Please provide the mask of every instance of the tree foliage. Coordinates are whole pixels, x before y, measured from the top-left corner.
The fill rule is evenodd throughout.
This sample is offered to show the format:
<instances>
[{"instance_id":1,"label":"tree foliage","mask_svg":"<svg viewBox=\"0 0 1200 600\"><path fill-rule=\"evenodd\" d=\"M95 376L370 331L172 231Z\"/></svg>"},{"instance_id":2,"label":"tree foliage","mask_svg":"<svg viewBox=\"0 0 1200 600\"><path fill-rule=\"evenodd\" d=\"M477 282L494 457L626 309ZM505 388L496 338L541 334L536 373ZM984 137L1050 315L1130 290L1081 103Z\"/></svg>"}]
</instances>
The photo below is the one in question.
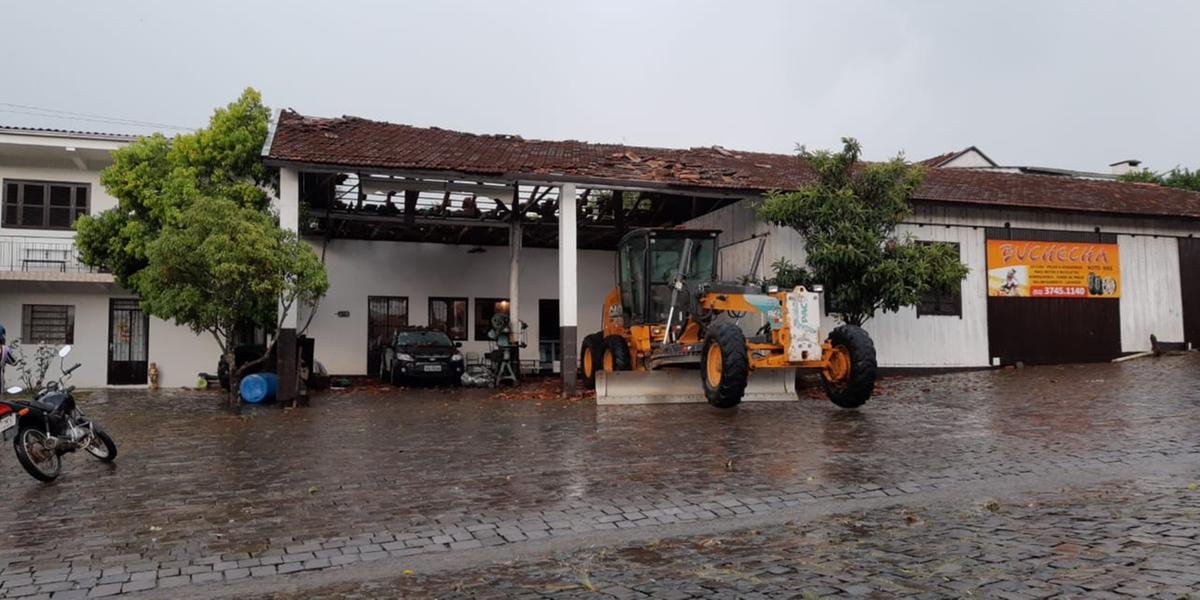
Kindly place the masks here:
<instances>
[{"instance_id":1,"label":"tree foliage","mask_svg":"<svg viewBox=\"0 0 1200 600\"><path fill-rule=\"evenodd\" d=\"M1145 169L1130 171L1117 177L1121 181L1131 182L1150 183L1192 191L1200 192L1200 169L1192 170L1181 167L1176 167L1165 173L1158 173Z\"/></svg>"},{"instance_id":2,"label":"tree foliage","mask_svg":"<svg viewBox=\"0 0 1200 600\"><path fill-rule=\"evenodd\" d=\"M114 163L101 173L101 184L118 202L116 209L80 218L76 224L78 245L82 261L107 268L122 286L133 289L131 277L147 265L147 246L167 225L176 223L196 199L203 196L228 199L248 208L267 210L272 182L258 156L266 137L270 110L262 104L259 92L248 88L235 102L215 111L207 128L170 138L157 134L139 139L125 147L113 152Z\"/></svg>"},{"instance_id":3,"label":"tree foliage","mask_svg":"<svg viewBox=\"0 0 1200 600\"><path fill-rule=\"evenodd\" d=\"M325 272L316 254L293 233L282 229L270 209L271 190L278 184L261 163L260 152L267 135L269 113L257 91L248 88L235 102L215 111L207 128L170 138L158 134L138 140L113 153L114 163L101 173L101 182L118 203L116 207L77 221L77 242L83 262L112 272L120 285L136 292L146 313L213 335L230 365L236 328L251 324L277 336L285 315L300 304L314 304L329 288ZM230 373L236 378L248 365Z\"/></svg>"},{"instance_id":4,"label":"tree foliage","mask_svg":"<svg viewBox=\"0 0 1200 600\"><path fill-rule=\"evenodd\" d=\"M907 164L901 157L878 163L859 163L860 144L852 138L844 138L842 152L810 151L801 146L798 159L807 162L817 176L817 181L794 192L771 192L757 207L759 217L774 224L791 227L803 235L807 257L803 267L783 258L773 264L775 284L782 286L824 284L830 311L849 324L861 325L879 311L897 311L900 307L917 304L926 292L956 289L969 271L950 244L920 242L896 236L895 227L911 214L910 195L921 182L924 168Z\"/></svg>"}]
</instances>

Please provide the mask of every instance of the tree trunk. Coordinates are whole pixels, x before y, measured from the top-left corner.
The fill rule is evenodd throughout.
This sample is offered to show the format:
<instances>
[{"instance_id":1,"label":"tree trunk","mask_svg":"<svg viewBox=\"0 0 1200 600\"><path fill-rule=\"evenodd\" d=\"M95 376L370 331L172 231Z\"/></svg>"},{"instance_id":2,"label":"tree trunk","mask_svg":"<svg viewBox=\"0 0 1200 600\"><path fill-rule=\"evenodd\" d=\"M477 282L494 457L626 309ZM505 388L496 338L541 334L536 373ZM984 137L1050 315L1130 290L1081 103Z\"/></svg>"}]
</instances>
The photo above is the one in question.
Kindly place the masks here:
<instances>
[{"instance_id":1,"label":"tree trunk","mask_svg":"<svg viewBox=\"0 0 1200 600\"><path fill-rule=\"evenodd\" d=\"M231 406L235 406L238 402L238 393L240 381L240 369L236 369L235 356L232 352L228 352L223 356L227 367L229 386L227 400Z\"/></svg>"}]
</instances>

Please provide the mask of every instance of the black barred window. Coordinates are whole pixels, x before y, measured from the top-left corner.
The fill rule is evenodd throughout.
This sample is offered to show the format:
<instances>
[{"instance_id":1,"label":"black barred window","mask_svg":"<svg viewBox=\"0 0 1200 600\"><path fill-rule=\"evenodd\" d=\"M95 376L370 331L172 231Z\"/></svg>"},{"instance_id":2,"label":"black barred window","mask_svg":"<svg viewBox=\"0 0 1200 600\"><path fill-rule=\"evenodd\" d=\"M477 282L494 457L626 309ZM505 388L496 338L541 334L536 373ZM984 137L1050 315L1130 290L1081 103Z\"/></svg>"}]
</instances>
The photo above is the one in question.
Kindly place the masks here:
<instances>
[{"instance_id":1,"label":"black barred window","mask_svg":"<svg viewBox=\"0 0 1200 600\"><path fill-rule=\"evenodd\" d=\"M26 345L41 344L60 345L73 343L75 307L70 305L48 305L26 304L23 307L21 342Z\"/></svg>"}]
</instances>

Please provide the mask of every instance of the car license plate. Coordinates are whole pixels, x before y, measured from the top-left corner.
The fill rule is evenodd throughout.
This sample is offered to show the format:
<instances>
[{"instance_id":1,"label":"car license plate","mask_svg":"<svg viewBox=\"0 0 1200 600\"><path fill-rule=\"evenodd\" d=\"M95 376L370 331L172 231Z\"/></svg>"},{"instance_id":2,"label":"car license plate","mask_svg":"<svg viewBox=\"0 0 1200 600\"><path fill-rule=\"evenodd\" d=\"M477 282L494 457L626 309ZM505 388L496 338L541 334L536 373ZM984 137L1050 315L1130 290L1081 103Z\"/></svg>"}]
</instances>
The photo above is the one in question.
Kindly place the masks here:
<instances>
[{"instance_id":1,"label":"car license plate","mask_svg":"<svg viewBox=\"0 0 1200 600\"><path fill-rule=\"evenodd\" d=\"M16 426L16 414L10 414L0 419L0 436L3 436L7 440L9 436L9 430Z\"/></svg>"},{"instance_id":2,"label":"car license plate","mask_svg":"<svg viewBox=\"0 0 1200 600\"><path fill-rule=\"evenodd\" d=\"M441 365L432 364L423 366L423 371L428 372L440 372L442 369Z\"/></svg>"}]
</instances>

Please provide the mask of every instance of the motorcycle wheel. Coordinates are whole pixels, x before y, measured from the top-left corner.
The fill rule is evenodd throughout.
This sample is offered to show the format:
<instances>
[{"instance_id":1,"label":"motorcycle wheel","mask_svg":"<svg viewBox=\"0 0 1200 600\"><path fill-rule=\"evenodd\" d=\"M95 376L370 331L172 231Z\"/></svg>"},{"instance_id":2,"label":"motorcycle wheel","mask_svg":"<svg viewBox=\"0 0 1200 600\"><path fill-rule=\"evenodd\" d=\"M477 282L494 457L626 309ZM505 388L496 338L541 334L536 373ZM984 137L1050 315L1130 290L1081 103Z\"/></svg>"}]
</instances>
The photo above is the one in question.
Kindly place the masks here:
<instances>
[{"instance_id":1,"label":"motorcycle wheel","mask_svg":"<svg viewBox=\"0 0 1200 600\"><path fill-rule=\"evenodd\" d=\"M93 425L93 438L91 444L85 449L93 456L103 462L110 463L114 461L117 455L117 448L115 443L109 434Z\"/></svg>"},{"instance_id":2,"label":"motorcycle wheel","mask_svg":"<svg viewBox=\"0 0 1200 600\"><path fill-rule=\"evenodd\" d=\"M29 428L20 431L14 441L15 450L18 460L24 469L34 478L44 482L49 482L55 480L61 472L62 466L61 456L54 450L45 447L46 433L36 429Z\"/></svg>"}]
</instances>

